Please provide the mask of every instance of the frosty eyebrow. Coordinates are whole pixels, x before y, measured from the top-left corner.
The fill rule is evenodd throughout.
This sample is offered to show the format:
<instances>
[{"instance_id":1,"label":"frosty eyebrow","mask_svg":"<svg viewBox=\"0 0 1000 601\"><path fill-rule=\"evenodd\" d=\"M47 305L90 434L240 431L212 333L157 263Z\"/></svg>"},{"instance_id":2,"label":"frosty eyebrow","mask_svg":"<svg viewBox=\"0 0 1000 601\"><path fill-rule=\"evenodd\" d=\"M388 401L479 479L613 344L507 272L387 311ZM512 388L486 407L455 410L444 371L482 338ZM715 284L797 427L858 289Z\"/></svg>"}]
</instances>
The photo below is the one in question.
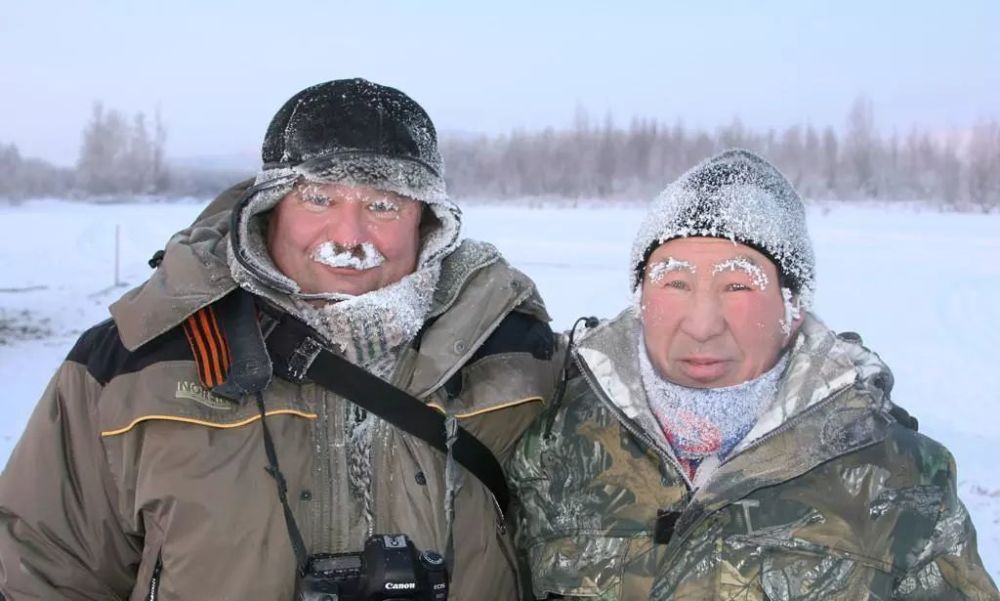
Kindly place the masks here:
<instances>
[{"instance_id":1,"label":"frosty eyebrow","mask_svg":"<svg viewBox=\"0 0 1000 601\"><path fill-rule=\"evenodd\" d=\"M691 273L696 273L696 268L691 263L668 256L666 259L658 261L650 266L648 274L649 280L654 283L659 283L669 272L685 270Z\"/></svg>"},{"instance_id":2,"label":"frosty eyebrow","mask_svg":"<svg viewBox=\"0 0 1000 601\"><path fill-rule=\"evenodd\" d=\"M769 279L760 266L753 258L745 255L740 255L718 263L714 266L712 276L725 271L742 271L748 275L754 284L761 290L765 290L769 283Z\"/></svg>"}]
</instances>

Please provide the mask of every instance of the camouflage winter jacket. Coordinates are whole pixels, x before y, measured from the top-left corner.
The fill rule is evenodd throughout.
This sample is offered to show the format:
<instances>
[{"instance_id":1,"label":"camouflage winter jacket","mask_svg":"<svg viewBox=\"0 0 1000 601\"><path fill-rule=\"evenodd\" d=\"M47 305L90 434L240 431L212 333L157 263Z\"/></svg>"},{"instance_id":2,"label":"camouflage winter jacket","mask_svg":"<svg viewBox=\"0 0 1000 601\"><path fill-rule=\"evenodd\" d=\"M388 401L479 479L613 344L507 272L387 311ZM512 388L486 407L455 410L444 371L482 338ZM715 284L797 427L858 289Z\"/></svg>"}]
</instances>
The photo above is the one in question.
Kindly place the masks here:
<instances>
[{"instance_id":1,"label":"camouflage winter jacket","mask_svg":"<svg viewBox=\"0 0 1000 601\"><path fill-rule=\"evenodd\" d=\"M779 392L753 429L725 461L702 466L693 483L684 476L648 407L638 368L636 336L639 323L630 310L588 332L572 352L575 361L562 403L552 417L550 437L544 435L549 422L542 418L522 440L510 466L522 506L518 526L518 543L529 564L536 597L623 599L857 600L862 599L1000 599L977 554L975 532L966 510L956 495L955 463L946 448L901 423L907 421L888 399L893 377L878 357L856 342L838 337L812 316L806 318L793 349Z\"/></svg>"}]
</instances>

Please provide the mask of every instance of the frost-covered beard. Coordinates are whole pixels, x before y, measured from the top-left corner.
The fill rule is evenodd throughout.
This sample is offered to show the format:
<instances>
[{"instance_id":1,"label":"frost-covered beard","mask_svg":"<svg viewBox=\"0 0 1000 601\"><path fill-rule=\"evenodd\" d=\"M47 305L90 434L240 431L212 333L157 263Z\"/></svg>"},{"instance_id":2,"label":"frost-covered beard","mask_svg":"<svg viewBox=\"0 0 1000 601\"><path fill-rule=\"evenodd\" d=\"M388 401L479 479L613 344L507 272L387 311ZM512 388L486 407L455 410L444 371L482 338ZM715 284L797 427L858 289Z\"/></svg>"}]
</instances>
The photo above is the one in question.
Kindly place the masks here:
<instances>
[{"instance_id":1,"label":"frost-covered beard","mask_svg":"<svg viewBox=\"0 0 1000 601\"><path fill-rule=\"evenodd\" d=\"M638 352L642 382L652 411L678 458L691 462L697 462L709 456L716 455L723 460L752 428L764 406L774 398L787 362L787 353L783 353L776 365L755 379L733 386L705 389L685 387L665 380L656 371L649 359L644 339L640 331L638 338Z\"/></svg>"}]
</instances>

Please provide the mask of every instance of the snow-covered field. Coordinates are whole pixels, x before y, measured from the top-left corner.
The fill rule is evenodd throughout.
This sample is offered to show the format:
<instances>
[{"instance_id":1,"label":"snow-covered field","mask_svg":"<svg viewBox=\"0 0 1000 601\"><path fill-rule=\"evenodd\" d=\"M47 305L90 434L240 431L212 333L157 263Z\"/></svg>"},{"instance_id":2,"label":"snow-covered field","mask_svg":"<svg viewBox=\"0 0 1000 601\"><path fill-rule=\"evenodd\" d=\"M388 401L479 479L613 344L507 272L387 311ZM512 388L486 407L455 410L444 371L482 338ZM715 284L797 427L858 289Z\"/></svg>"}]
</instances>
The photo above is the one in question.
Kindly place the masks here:
<instances>
[{"instance_id":1,"label":"snow-covered field","mask_svg":"<svg viewBox=\"0 0 1000 601\"><path fill-rule=\"evenodd\" d=\"M896 374L895 400L919 418L923 432L945 443L958 459L961 495L978 525L981 552L994 579L1000 579L1000 471L995 464L1000 435L1000 215L942 214L901 209L832 206L810 208L810 227L818 257L817 313L835 329L861 332L867 345L880 353ZM150 273L145 261L177 230L187 225L202 207L194 204L92 205L47 201L12 207L0 204L0 324L13 318L15 331L0 327L0 375L4 390L0 414L0 465L6 461L40 392L81 331L107 316L106 306L127 289L114 286L115 226L121 230L121 278L129 287L139 283ZM630 300L627 288L628 253L643 210L618 208L534 209L495 205L466 207L466 235L494 242L514 264L536 279L558 327L565 328L579 315L613 316Z\"/></svg>"}]
</instances>

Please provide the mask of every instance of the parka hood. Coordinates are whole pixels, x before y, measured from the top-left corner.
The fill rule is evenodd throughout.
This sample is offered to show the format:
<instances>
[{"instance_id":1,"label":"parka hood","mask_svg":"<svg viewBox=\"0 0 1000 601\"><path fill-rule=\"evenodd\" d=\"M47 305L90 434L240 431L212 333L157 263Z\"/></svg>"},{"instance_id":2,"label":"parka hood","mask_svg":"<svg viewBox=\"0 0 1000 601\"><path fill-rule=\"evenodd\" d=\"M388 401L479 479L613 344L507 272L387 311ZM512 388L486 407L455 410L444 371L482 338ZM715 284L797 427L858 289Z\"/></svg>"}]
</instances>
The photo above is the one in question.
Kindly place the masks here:
<instances>
[{"instance_id":1,"label":"parka hood","mask_svg":"<svg viewBox=\"0 0 1000 601\"><path fill-rule=\"evenodd\" d=\"M878 440L876 424L884 422L891 407L889 396L893 382L891 371L877 355L853 339L839 337L812 314L807 315L789 351L788 364L774 399L766 405L756 423L723 464L742 464L741 455L780 433L796 440L793 444L800 456L791 465L810 466ZM642 324L630 307L613 319L603 322L580 338L573 351L593 387L618 409L619 413L639 427L656 443L662 453L672 457L673 453L652 413L640 379L637 338ZM852 389L860 394L841 394ZM765 467L755 463L749 470ZM817 428L825 434L816 436Z\"/></svg>"},{"instance_id":2,"label":"parka hood","mask_svg":"<svg viewBox=\"0 0 1000 601\"><path fill-rule=\"evenodd\" d=\"M296 182L333 182L356 186L364 185L414 198L427 206L435 218L422 223L420 234L421 244L417 262L417 270L435 265L456 248L460 240L461 210L444 195L416 196L414 190L403 184L406 180L396 169L407 169L410 163L371 156L358 157L320 158L318 165L326 165L318 171L310 171L316 166L311 163L262 171L257 176L253 184L238 201L232 212L229 241L229 267L240 285L251 288L260 284L278 293L304 299L342 300L344 295L323 293L313 294L302 293L297 283L286 276L275 266L267 249L266 238L270 211L291 191Z\"/></svg>"},{"instance_id":3,"label":"parka hood","mask_svg":"<svg viewBox=\"0 0 1000 601\"><path fill-rule=\"evenodd\" d=\"M109 308L126 349L133 351L183 322L187 317L227 295L237 287L227 260L233 207L247 196L254 183L249 180L236 185L222 193L198 216L193 224L170 238L161 263L146 282L125 294ZM430 319L445 312L472 278L496 266L511 280L510 293L523 303L522 309L545 321L549 319L532 281L521 273L509 268L493 245L469 240L454 243L454 248L442 257L441 272L435 291L429 314Z\"/></svg>"}]
</instances>

